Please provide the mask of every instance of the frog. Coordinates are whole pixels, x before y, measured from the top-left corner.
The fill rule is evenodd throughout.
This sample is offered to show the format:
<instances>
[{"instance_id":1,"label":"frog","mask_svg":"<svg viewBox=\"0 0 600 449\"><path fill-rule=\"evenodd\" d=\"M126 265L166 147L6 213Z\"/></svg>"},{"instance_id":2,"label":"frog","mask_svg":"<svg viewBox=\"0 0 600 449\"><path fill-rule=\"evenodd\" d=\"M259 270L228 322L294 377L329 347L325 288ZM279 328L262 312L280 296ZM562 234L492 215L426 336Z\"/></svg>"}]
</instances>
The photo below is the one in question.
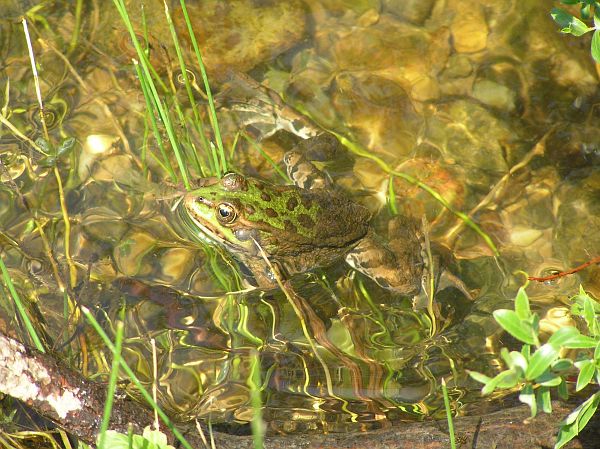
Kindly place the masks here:
<instances>
[{"instance_id":1,"label":"frog","mask_svg":"<svg viewBox=\"0 0 600 449\"><path fill-rule=\"evenodd\" d=\"M183 196L180 209L186 226L199 237L221 246L248 270L257 287L267 289L276 288L281 281L318 268L325 268L339 261L344 261L355 270L365 275L383 288L402 295L414 296L422 289L425 262L423 238L418 226L412 219L400 217L394 221L396 230L393 245L376 233L371 225L373 215L367 207L354 201L334 186L330 178L313 163L307 156L314 147L331 146L332 137L316 136L302 141L284 155L283 161L292 185L278 185L262 179L231 172L220 178L214 177L199 179L196 188Z\"/></svg>"}]
</instances>

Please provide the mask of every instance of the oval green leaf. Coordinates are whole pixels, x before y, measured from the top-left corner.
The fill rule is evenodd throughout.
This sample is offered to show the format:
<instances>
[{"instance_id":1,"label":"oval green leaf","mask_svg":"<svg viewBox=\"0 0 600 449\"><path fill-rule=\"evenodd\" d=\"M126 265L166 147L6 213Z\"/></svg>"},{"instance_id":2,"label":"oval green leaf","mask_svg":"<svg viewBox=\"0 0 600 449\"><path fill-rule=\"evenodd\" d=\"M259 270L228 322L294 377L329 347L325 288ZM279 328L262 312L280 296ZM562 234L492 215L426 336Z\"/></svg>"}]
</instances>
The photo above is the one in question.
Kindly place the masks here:
<instances>
[{"instance_id":1,"label":"oval green leaf","mask_svg":"<svg viewBox=\"0 0 600 449\"><path fill-rule=\"evenodd\" d=\"M493 316L503 329L519 340L525 343L534 345L537 343L537 339L530 324L527 322L520 320L516 312L505 309L501 309L493 312Z\"/></svg>"},{"instance_id":2,"label":"oval green leaf","mask_svg":"<svg viewBox=\"0 0 600 449\"><path fill-rule=\"evenodd\" d=\"M559 351L550 344L544 344L533 354L529 362L529 365L525 375L526 375L527 380L532 380L542 375L546 369L548 369L551 363L558 357Z\"/></svg>"},{"instance_id":3,"label":"oval green leaf","mask_svg":"<svg viewBox=\"0 0 600 449\"><path fill-rule=\"evenodd\" d=\"M581 335L573 337L568 341L563 344L563 348L575 349L579 349L594 348L598 345L598 340L584 335Z\"/></svg>"},{"instance_id":4,"label":"oval green leaf","mask_svg":"<svg viewBox=\"0 0 600 449\"><path fill-rule=\"evenodd\" d=\"M531 384L526 384L521 390L519 394L519 401L523 403L529 405L531 413L531 417L535 417L537 413L537 403L535 399L535 396L533 388Z\"/></svg>"},{"instance_id":5,"label":"oval green leaf","mask_svg":"<svg viewBox=\"0 0 600 449\"><path fill-rule=\"evenodd\" d=\"M591 53L594 60L598 63L600 63L600 30L596 30L593 34L591 44Z\"/></svg>"},{"instance_id":6,"label":"oval green leaf","mask_svg":"<svg viewBox=\"0 0 600 449\"><path fill-rule=\"evenodd\" d=\"M569 359L559 359L554 362L551 365L552 370L557 371L565 371L570 370L573 366L573 361Z\"/></svg>"},{"instance_id":7,"label":"oval green leaf","mask_svg":"<svg viewBox=\"0 0 600 449\"><path fill-rule=\"evenodd\" d=\"M551 399L550 390L546 387L542 386L536 390L536 395L538 408L541 408L542 411L546 413L551 413L552 411Z\"/></svg>"},{"instance_id":8,"label":"oval green leaf","mask_svg":"<svg viewBox=\"0 0 600 449\"><path fill-rule=\"evenodd\" d=\"M542 375L535 379L536 383L542 386L549 387L555 387L561 384L562 378L558 375L549 371L545 371Z\"/></svg>"},{"instance_id":9,"label":"oval green leaf","mask_svg":"<svg viewBox=\"0 0 600 449\"><path fill-rule=\"evenodd\" d=\"M529 303L528 296L523 287L520 287L517 294L515 298L515 311L517 315L520 319L527 319L531 316L531 312Z\"/></svg>"},{"instance_id":10,"label":"oval green leaf","mask_svg":"<svg viewBox=\"0 0 600 449\"><path fill-rule=\"evenodd\" d=\"M478 382L485 384L486 384L493 379L481 373L474 371L468 371L469 376Z\"/></svg>"},{"instance_id":11,"label":"oval green leaf","mask_svg":"<svg viewBox=\"0 0 600 449\"><path fill-rule=\"evenodd\" d=\"M548 343L552 345L557 348L559 348L564 345L571 340L581 335L578 329L572 326L566 326L559 329L549 338Z\"/></svg>"},{"instance_id":12,"label":"oval green leaf","mask_svg":"<svg viewBox=\"0 0 600 449\"><path fill-rule=\"evenodd\" d=\"M577 380L576 391L579 391L586 387L590 382L595 372L595 363L589 360L585 360L579 367L580 371Z\"/></svg>"}]
</instances>

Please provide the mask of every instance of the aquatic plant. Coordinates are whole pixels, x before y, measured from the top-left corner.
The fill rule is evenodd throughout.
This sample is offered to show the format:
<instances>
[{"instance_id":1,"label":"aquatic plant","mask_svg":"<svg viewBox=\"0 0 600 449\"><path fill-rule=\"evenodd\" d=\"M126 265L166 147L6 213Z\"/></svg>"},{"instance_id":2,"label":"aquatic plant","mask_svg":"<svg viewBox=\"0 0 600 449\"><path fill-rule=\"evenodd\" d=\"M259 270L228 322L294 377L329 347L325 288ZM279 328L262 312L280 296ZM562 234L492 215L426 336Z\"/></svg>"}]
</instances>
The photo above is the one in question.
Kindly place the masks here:
<instances>
[{"instance_id":1,"label":"aquatic plant","mask_svg":"<svg viewBox=\"0 0 600 449\"><path fill-rule=\"evenodd\" d=\"M520 288L514 301L514 310L503 309L497 310L493 313L495 319L506 332L523 343L520 351L511 351L502 347L501 356L507 368L492 378L477 372L470 372L471 377L484 384L481 394L488 395L497 390L519 389L519 400L530 407L532 418L540 410L546 413L552 413L551 390L555 388L560 399L567 399L569 395L568 385L572 376L578 371L575 389L578 393L593 382L600 383L600 304L581 288L578 294L570 299L572 316L581 319L585 324L585 329L581 331L573 326L563 326L555 332L542 344L540 337L539 316L531 311L528 297L524 288ZM597 387L595 392L569 414L562 422L559 430L555 449L561 448L578 434L587 424L600 404L600 391Z\"/></svg>"},{"instance_id":2,"label":"aquatic plant","mask_svg":"<svg viewBox=\"0 0 600 449\"><path fill-rule=\"evenodd\" d=\"M578 37L593 31L591 43L591 54L596 62L600 62L600 3L593 0L563 0L561 3L568 5L580 5L580 11L581 19L560 8L553 8L551 11L551 16L555 22L561 26L560 32ZM589 26L585 23L593 22L593 26Z\"/></svg>"}]
</instances>

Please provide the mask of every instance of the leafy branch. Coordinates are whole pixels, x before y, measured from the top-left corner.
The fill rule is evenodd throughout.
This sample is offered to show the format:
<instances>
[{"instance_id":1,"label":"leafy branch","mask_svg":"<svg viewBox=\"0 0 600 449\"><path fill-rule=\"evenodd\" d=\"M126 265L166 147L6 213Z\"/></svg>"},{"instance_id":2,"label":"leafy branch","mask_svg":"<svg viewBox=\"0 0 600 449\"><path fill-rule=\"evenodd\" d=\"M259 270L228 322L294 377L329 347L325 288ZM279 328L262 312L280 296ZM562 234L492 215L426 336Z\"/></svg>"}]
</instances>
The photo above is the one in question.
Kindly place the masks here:
<instances>
[{"instance_id":1,"label":"leafy branch","mask_svg":"<svg viewBox=\"0 0 600 449\"><path fill-rule=\"evenodd\" d=\"M571 314L584 322L586 326L584 333L574 326L562 326L543 345L539 340L539 316L531 311L528 296L522 287L516 296L514 310L501 309L494 312L494 317L503 329L523 344L520 351L513 351L503 348L500 355L508 368L492 378L477 372L470 372L471 377L484 384L481 394L486 395L501 389L520 389L519 400L530 407L532 417L536 416L538 410L548 413L552 412L550 391L555 388L562 399L568 398L567 380L578 372L575 391L579 391L593 383L600 384L600 304L592 298L581 288L579 294L572 298ZM600 390L597 390L562 421L555 448L560 448L577 435L585 426L594 414L600 403ZM576 359L563 356L568 350L576 350Z\"/></svg>"},{"instance_id":2,"label":"leafy branch","mask_svg":"<svg viewBox=\"0 0 600 449\"><path fill-rule=\"evenodd\" d=\"M562 0L561 4L574 5L581 4L580 9L581 19L580 19L564 10L559 8L553 8L551 11L551 16L555 22L561 26L561 32L567 34L571 34L578 37L583 35L589 32L593 32L591 44L591 53L594 60L598 63L600 62L600 3L593 0ZM588 26L585 21L593 21L593 26Z\"/></svg>"}]
</instances>

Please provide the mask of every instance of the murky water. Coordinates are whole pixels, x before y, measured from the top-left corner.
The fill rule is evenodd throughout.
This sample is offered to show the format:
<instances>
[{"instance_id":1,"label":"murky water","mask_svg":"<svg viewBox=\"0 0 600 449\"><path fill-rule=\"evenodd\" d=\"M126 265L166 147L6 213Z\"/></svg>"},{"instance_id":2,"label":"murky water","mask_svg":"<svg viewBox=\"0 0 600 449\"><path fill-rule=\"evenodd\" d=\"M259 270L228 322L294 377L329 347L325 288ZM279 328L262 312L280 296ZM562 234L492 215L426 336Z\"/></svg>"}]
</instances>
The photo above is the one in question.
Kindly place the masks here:
<instances>
[{"instance_id":1,"label":"murky water","mask_svg":"<svg viewBox=\"0 0 600 449\"><path fill-rule=\"evenodd\" d=\"M254 101L265 96L256 86L231 82L231 72L247 72L322 129L335 132L366 149L366 154L345 154L325 167L339 187L377 214L372 225L385 235L391 198L400 213L429 222L431 239L450 248L457 261L450 267L476 298L473 303L453 287L439 292L432 310L413 306L410 299L391 294L342 264L294 278L295 302L279 291L248 290L231 259L220 250L195 242L183 232L179 215L171 210L181 190L157 161L160 152L147 117L147 108L131 60L136 54L112 2L86 2L79 19L71 2L42 5L0 1L0 112L4 119L0 127L0 253L46 342L85 374L103 378L108 371L107 353L73 306L80 303L93 309L108 331L122 304L127 314L125 358L148 385L153 378L150 338L156 339L160 401L173 416L244 425L252 419L249 379L251 354L257 351L261 362L263 416L271 431L341 431L380 427L398 420L417 420L444 413L439 381L446 378L455 408L463 414L480 410L479 384L469 379L466 369L492 373L498 365L496 350L505 343L490 313L509 304L525 277L575 267L600 253L600 164L597 74L586 40L560 35L550 18L547 2L491 1L252 1L248 0L188 2L215 92L224 143L236 171L281 182L263 155L237 132L245 129L276 163L301 138L274 125L272 105ZM176 97L186 126L177 126L185 151L202 144L184 87L160 2L146 1L144 30L137 1L127 3L138 34L147 37L150 59L170 94L165 102L174 110ZM547 330L568 321L566 301L581 285L593 295L600 296L597 265L551 285L531 284L527 290ZM39 73L46 125L53 146L73 136L77 144L57 159L43 155L30 142L44 135L20 16L26 11ZM475 232L423 190L389 172L408 173L437 191L456 209L472 217L498 249L499 255ZM192 76L200 83L178 5L170 5ZM0 296L4 320L18 329L11 302ZM191 176L200 177L208 159L200 155L200 165L190 164ZM199 114L205 114L203 93L195 91Z\"/></svg>"}]
</instances>

